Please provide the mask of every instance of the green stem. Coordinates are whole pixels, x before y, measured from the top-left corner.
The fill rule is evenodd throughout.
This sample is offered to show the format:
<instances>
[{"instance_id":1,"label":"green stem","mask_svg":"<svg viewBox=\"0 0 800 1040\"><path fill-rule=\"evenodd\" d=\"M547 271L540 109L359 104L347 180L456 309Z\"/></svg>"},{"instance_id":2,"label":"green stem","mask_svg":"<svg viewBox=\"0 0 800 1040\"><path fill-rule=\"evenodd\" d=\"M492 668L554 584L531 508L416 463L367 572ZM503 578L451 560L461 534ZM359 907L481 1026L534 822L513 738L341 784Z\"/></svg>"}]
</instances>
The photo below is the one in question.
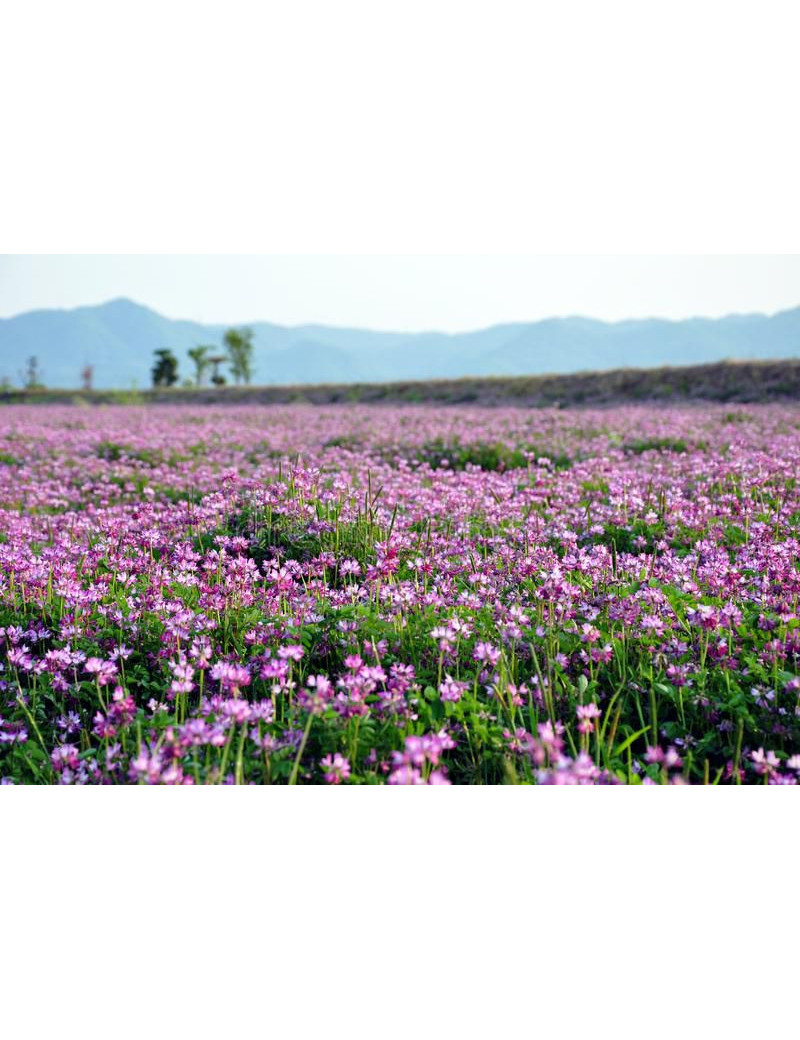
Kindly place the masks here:
<instances>
[{"instance_id":1,"label":"green stem","mask_svg":"<svg viewBox=\"0 0 800 1040\"><path fill-rule=\"evenodd\" d=\"M309 714L308 718L289 779L289 785L295 785L303 752L304 752L313 719L313 715Z\"/></svg>"}]
</instances>

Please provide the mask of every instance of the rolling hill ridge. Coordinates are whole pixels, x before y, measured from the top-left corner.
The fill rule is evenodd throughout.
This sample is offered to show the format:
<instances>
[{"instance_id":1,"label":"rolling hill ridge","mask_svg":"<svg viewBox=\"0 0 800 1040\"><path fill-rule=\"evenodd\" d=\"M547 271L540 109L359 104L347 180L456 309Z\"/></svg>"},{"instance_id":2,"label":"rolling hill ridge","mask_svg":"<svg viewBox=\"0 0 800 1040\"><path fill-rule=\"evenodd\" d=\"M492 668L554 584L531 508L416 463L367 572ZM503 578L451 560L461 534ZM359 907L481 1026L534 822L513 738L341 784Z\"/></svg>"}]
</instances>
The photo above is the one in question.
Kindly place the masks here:
<instances>
[{"instance_id":1,"label":"rolling hill ridge","mask_svg":"<svg viewBox=\"0 0 800 1040\"><path fill-rule=\"evenodd\" d=\"M254 330L254 383L294 385L402 380L451 379L466 376L516 376L712 363L724 360L800 358L800 307L772 315L755 314L676 321L649 319L610 323L578 317L556 318L530 323L511 323L467 333L415 332L384 332L313 325L290 327L263 322L245 322ZM181 378L194 372L185 352L197 344L220 346L226 326L170 319L123 297L100 305L64 310L39 310L0 320L0 376L17 384L26 357L37 355L47 387L78 387L82 366L93 364L97 389L148 387L154 349L168 347L179 357Z\"/></svg>"}]
</instances>

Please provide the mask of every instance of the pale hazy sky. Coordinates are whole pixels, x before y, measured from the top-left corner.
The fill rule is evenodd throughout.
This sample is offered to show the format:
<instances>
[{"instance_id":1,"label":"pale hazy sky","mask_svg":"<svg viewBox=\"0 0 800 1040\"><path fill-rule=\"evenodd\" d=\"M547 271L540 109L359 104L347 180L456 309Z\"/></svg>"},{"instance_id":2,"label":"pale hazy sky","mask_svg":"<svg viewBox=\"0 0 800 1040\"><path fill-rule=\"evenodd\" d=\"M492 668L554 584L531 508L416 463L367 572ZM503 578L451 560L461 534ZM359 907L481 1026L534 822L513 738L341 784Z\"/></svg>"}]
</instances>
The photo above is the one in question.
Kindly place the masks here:
<instances>
[{"instance_id":1,"label":"pale hazy sky","mask_svg":"<svg viewBox=\"0 0 800 1040\"><path fill-rule=\"evenodd\" d=\"M392 330L466 330L506 322L576 314L609 320L639 317L679 318L759 311L770 313L800 305L800 256L398 256L46 255L0 255L0 318L44 307L75 307L125 295L170 317L224 323L264 320L284 324L321 323Z\"/></svg>"}]
</instances>

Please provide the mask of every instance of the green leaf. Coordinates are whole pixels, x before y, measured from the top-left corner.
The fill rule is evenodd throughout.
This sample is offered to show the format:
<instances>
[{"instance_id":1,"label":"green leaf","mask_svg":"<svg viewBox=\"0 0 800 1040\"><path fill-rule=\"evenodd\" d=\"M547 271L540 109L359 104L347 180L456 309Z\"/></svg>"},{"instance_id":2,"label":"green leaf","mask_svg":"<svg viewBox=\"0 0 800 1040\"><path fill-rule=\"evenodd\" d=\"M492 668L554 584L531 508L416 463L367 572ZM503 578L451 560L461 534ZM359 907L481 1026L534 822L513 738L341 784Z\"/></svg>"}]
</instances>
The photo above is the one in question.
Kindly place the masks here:
<instances>
[{"instance_id":1,"label":"green leaf","mask_svg":"<svg viewBox=\"0 0 800 1040\"><path fill-rule=\"evenodd\" d=\"M638 739L649 731L650 727L646 726L630 736L621 744L614 751L615 754L621 754Z\"/></svg>"}]
</instances>

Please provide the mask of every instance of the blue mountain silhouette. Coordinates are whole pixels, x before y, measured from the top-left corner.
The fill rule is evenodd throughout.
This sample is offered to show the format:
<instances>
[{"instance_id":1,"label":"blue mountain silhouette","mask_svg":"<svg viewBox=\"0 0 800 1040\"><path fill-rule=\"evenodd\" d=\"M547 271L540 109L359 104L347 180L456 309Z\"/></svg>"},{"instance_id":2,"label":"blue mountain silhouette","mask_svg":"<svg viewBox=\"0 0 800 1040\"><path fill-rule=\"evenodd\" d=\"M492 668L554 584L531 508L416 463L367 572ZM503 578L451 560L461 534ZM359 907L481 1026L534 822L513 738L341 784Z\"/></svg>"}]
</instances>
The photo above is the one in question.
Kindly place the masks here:
<instances>
[{"instance_id":1,"label":"blue mountain silhouette","mask_svg":"<svg viewBox=\"0 0 800 1040\"><path fill-rule=\"evenodd\" d=\"M254 331L254 383L285 384L442 378L489 375L522 375L705 363L729 359L779 359L800 356L800 307L770 316L755 314L673 321L653 319L609 323L577 317L556 318L530 323L503 324L472 332L451 334L385 332L312 325L289 327L257 321L246 322ZM0 320L0 377L19 384L19 374L28 356L37 355L47 387L78 387L83 365L94 365L96 388L148 387L154 349L171 348L179 358L181 377L193 374L185 351L198 344L209 344L220 350L225 326L170 319L124 297L97 306L87 306L69 310L39 310Z\"/></svg>"}]
</instances>

